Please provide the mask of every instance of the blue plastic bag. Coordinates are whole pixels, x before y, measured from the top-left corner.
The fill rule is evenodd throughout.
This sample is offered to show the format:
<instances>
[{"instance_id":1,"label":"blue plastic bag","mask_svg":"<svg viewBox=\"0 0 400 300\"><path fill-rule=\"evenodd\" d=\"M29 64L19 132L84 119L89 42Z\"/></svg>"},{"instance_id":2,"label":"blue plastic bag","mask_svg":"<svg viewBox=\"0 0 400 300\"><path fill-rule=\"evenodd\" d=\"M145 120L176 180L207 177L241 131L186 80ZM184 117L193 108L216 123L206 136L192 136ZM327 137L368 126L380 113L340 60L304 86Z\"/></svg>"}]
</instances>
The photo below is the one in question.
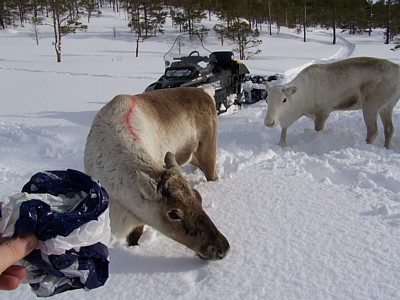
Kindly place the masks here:
<instances>
[{"instance_id":1,"label":"blue plastic bag","mask_svg":"<svg viewBox=\"0 0 400 300\"><path fill-rule=\"evenodd\" d=\"M108 211L108 195L98 182L89 176L79 171L69 169L65 171L48 171L35 174L23 188L21 193L5 198L1 204L0 217L0 238L4 239L29 233L34 233L39 239L38 247L21 261L28 271L26 282L30 284L33 291L39 297L51 296L68 290L81 289L89 290L104 285L108 277L108 246L110 238L110 229Z\"/></svg>"}]
</instances>

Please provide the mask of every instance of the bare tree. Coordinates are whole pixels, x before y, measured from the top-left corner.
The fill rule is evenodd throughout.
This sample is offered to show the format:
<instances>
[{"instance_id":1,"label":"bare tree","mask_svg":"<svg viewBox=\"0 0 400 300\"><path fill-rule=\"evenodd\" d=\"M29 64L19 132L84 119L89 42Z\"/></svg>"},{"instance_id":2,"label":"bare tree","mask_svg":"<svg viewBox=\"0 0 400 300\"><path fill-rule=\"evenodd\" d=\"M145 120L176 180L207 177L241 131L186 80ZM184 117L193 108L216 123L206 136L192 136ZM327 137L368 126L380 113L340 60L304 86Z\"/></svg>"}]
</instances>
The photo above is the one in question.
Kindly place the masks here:
<instances>
[{"instance_id":1,"label":"bare tree","mask_svg":"<svg viewBox=\"0 0 400 300\"><path fill-rule=\"evenodd\" d=\"M57 62L61 62L62 37L70 33L74 33L78 30L83 30L87 29L87 25L83 25L82 23L78 22L78 16L73 15L74 10L70 10L72 8L63 1L49 0L49 9L52 14L52 24L49 26L52 26L54 30L54 45L56 53Z\"/></svg>"},{"instance_id":2,"label":"bare tree","mask_svg":"<svg viewBox=\"0 0 400 300\"><path fill-rule=\"evenodd\" d=\"M39 25L41 25L43 21L43 18L38 15L37 6L34 6L33 9L32 23L33 31L33 37L36 42L37 45L39 45L39 34L38 36L39 30Z\"/></svg>"},{"instance_id":3,"label":"bare tree","mask_svg":"<svg viewBox=\"0 0 400 300\"><path fill-rule=\"evenodd\" d=\"M307 41L306 32L307 13L307 0L304 0L303 7L304 7L303 16L303 31L304 39L303 39L305 43Z\"/></svg>"},{"instance_id":4,"label":"bare tree","mask_svg":"<svg viewBox=\"0 0 400 300\"><path fill-rule=\"evenodd\" d=\"M336 0L333 0L332 3L332 15L333 13L332 20L333 37L333 39L332 44L336 44L336 11L337 13L336 4Z\"/></svg>"},{"instance_id":5,"label":"bare tree","mask_svg":"<svg viewBox=\"0 0 400 300\"><path fill-rule=\"evenodd\" d=\"M385 44L389 44L390 42L390 36L391 32L390 28L391 18L391 0L387 0L387 11L386 28L386 37Z\"/></svg>"},{"instance_id":6,"label":"bare tree","mask_svg":"<svg viewBox=\"0 0 400 300\"><path fill-rule=\"evenodd\" d=\"M268 20L269 30L269 34L272 35L272 19L271 4L271 0L268 0Z\"/></svg>"}]
</instances>

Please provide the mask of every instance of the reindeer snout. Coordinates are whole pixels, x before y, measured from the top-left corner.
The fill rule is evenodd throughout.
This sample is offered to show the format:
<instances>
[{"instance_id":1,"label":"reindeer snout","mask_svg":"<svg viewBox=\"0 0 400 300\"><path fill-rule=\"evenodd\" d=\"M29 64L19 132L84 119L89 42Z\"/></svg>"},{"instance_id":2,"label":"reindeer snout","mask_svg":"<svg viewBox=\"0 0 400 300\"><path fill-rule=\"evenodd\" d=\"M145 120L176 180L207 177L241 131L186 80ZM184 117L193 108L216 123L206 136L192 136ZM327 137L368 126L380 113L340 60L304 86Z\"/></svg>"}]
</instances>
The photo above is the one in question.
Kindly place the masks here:
<instances>
[{"instance_id":1,"label":"reindeer snout","mask_svg":"<svg viewBox=\"0 0 400 300\"><path fill-rule=\"evenodd\" d=\"M264 124L265 126L270 127L274 127L276 124L275 120L271 119L265 119Z\"/></svg>"},{"instance_id":2,"label":"reindeer snout","mask_svg":"<svg viewBox=\"0 0 400 300\"><path fill-rule=\"evenodd\" d=\"M225 239L218 245L210 245L206 247L205 247L204 251L201 251L201 253L197 253L199 257L205 260L220 260L224 258L228 253L230 248L229 242Z\"/></svg>"},{"instance_id":3,"label":"reindeer snout","mask_svg":"<svg viewBox=\"0 0 400 300\"><path fill-rule=\"evenodd\" d=\"M229 250L229 245L226 249L222 249L218 247L210 246L209 249L210 257L211 257L215 260L220 260L222 259L228 254Z\"/></svg>"}]
</instances>

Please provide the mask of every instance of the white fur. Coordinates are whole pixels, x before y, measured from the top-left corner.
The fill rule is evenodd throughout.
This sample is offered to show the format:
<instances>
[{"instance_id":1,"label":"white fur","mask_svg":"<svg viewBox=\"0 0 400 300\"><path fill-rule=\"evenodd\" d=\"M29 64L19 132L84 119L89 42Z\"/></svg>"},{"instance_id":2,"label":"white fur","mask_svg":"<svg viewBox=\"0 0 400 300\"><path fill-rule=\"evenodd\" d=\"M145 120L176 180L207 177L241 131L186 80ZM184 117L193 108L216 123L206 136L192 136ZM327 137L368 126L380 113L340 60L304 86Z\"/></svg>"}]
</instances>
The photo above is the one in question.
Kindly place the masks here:
<instances>
[{"instance_id":1,"label":"white fur","mask_svg":"<svg viewBox=\"0 0 400 300\"><path fill-rule=\"evenodd\" d=\"M377 135L377 117L379 113L385 129L385 147L389 149L393 132L391 116L394 107L400 97L400 70L398 65L383 59L359 57L328 64L320 64L312 65L303 70L293 81L287 84L273 87L267 87L268 95L267 99L268 107L264 122L266 127L275 127L279 122L282 130L279 146L286 146L286 132L288 127L303 115L313 118L316 131L322 130L330 112L337 110L345 110L362 109L365 123L367 128L367 143L372 143Z\"/></svg>"},{"instance_id":2,"label":"white fur","mask_svg":"<svg viewBox=\"0 0 400 300\"><path fill-rule=\"evenodd\" d=\"M208 85L204 85L200 87L205 92L211 97L213 98L215 95L215 91L214 87L210 84L206 84Z\"/></svg>"}]
</instances>

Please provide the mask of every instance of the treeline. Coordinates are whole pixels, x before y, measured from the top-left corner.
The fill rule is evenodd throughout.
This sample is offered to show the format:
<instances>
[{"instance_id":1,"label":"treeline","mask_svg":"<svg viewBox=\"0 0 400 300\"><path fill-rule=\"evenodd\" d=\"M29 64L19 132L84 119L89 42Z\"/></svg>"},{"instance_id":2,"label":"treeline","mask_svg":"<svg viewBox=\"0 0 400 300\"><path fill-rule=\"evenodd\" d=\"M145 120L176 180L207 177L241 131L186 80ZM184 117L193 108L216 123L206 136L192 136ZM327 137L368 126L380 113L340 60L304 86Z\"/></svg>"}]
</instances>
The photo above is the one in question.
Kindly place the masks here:
<instances>
[{"instance_id":1,"label":"treeline","mask_svg":"<svg viewBox=\"0 0 400 300\"><path fill-rule=\"evenodd\" d=\"M51 25L54 29L57 60L61 60L61 37L77 30L84 30L88 27L79 21L81 17L87 18L88 25L93 15L100 15L104 6L110 7L116 11L124 10L129 17L128 25L137 37L137 56L139 49L139 42L147 37L163 33L166 17L170 16L175 26L182 32L197 33L204 37L210 29L203 26L201 20L217 15L221 23L212 28L218 35L223 45L225 38L233 40L237 46L235 50L239 52L241 59L245 59L257 53L257 50L249 50L255 48L261 42L258 37L260 31L266 31L270 34L278 34L281 26L294 28L307 39L307 28L319 26L332 29L333 33L332 43L336 43L336 30L346 30L351 34L370 32L375 28L386 28L385 42L388 43L400 34L400 0L382 0L378 1L366 0L195 0L167 0L161 1L146 0L0 0L0 30L8 27L23 26L29 22L35 28L46 20L52 20ZM35 30L37 42L37 30Z\"/></svg>"},{"instance_id":2,"label":"treeline","mask_svg":"<svg viewBox=\"0 0 400 300\"><path fill-rule=\"evenodd\" d=\"M335 26L341 29L346 29L353 34L377 27L389 27L391 34L395 35L399 34L400 26L400 0L382 0L378 1L366 0L196 0L166 1L144 0L63 0L59 1L47 0L0 0L0 25L3 29L9 26L24 25L24 23L29 22L32 15L38 13L48 15L54 4L68 8L70 15L86 13L89 21L93 13L98 13L103 6L109 6L116 10L125 9L129 11L132 17L131 26L141 22L144 35L155 34L164 20L168 9L176 24L184 31L191 31L195 29L198 20L206 17L212 13L216 14L229 25L239 19L245 19L252 28L262 30L263 23L272 24L292 28L315 26L322 26L331 28Z\"/></svg>"}]
</instances>

